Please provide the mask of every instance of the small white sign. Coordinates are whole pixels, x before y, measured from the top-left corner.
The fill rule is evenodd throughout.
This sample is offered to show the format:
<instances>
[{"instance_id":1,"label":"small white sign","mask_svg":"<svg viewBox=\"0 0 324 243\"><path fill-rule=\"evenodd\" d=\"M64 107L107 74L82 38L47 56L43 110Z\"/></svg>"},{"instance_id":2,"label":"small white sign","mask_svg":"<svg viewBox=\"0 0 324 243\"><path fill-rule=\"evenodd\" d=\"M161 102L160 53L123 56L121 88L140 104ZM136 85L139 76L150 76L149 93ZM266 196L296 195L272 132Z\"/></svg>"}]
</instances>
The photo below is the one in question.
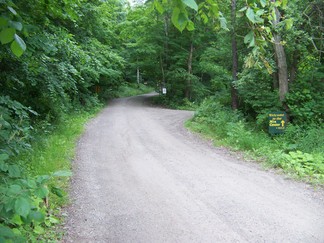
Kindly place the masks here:
<instances>
[{"instance_id":1,"label":"small white sign","mask_svg":"<svg viewBox=\"0 0 324 243\"><path fill-rule=\"evenodd\" d=\"M167 93L167 89L166 88L162 88L162 93L165 94Z\"/></svg>"}]
</instances>

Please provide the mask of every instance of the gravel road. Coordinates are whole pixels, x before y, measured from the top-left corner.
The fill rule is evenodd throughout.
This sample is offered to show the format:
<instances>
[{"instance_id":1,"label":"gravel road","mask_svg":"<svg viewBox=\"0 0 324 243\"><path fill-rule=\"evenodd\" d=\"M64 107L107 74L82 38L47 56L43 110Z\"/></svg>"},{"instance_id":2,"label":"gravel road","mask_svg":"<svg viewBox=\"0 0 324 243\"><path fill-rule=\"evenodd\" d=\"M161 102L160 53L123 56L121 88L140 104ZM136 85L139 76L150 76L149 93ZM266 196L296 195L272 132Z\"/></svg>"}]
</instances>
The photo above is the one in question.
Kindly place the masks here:
<instances>
[{"instance_id":1,"label":"gravel road","mask_svg":"<svg viewBox=\"0 0 324 243\"><path fill-rule=\"evenodd\" d=\"M71 189L72 205L67 209L64 242L220 242L324 242L324 193L322 189L316 190L305 184L288 180L283 176L261 169L259 164L243 161L219 148L214 148L209 144L183 128L184 121L192 116L193 112L163 109L150 106L145 101L148 95L119 99L112 102L94 119L88 124L85 132L78 144L77 157L73 163L74 171Z\"/></svg>"}]
</instances>

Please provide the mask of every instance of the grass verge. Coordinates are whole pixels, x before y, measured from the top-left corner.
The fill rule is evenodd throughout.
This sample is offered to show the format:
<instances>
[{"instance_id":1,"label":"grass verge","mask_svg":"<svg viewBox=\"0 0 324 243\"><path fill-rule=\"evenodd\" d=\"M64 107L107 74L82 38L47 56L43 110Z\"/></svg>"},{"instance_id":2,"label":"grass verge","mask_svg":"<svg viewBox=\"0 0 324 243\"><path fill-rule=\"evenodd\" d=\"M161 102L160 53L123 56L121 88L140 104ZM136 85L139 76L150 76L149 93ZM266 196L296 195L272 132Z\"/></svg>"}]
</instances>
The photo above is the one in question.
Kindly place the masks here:
<instances>
[{"instance_id":1,"label":"grass verge","mask_svg":"<svg viewBox=\"0 0 324 243\"><path fill-rule=\"evenodd\" d=\"M201 134L206 138L214 140L215 146L224 146L236 151L242 151L247 158L262 162L266 167L277 168L293 178L307 182L315 185L324 186L324 126L310 126L306 128L301 128L295 125L287 126L286 134L279 136L271 137L266 133L258 128L254 125L244 121L243 116L238 113L225 108L211 100L203 103L196 113L193 119L186 122L186 127L193 131Z\"/></svg>"},{"instance_id":2,"label":"grass verge","mask_svg":"<svg viewBox=\"0 0 324 243\"><path fill-rule=\"evenodd\" d=\"M31 149L19 155L17 159L24 169L27 175L31 178L41 178L54 174L58 171L62 172L71 170L71 161L75 155L76 142L84 130L84 125L93 117L94 117L101 108L98 107L89 112L82 111L66 115L62 121L54 127L47 124L47 129L41 128L42 133L36 131L36 135L31 145ZM48 216L39 224L30 228L26 227L21 230L29 242L54 242L60 239L62 235L56 227L62 222L60 208L68 203L68 198L67 191L69 184L69 177L65 176L53 176L41 190L49 190L50 192L46 198L44 212Z\"/></svg>"}]
</instances>

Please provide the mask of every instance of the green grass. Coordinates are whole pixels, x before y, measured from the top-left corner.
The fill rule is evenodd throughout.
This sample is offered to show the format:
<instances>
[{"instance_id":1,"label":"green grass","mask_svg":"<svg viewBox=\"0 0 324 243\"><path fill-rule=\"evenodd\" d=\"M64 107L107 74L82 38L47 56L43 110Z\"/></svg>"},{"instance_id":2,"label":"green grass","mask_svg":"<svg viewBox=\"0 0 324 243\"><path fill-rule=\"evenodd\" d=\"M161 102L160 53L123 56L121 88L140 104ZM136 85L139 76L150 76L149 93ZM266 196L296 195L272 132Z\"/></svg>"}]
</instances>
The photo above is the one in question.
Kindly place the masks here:
<instances>
[{"instance_id":1,"label":"green grass","mask_svg":"<svg viewBox=\"0 0 324 243\"><path fill-rule=\"evenodd\" d=\"M211 104L204 104L196 113L194 118L186 122L186 127L191 130L200 134L207 139L212 139L216 146L223 146L235 151L242 151L247 158L262 162L265 167L277 168L291 177L311 183L315 185L324 185L324 146L323 142L324 130L322 126L309 126L307 130L301 130L296 126L290 125L284 135L272 137L262 130L257 129L255 125L245 122L240 115L232 111L224 109L220 105L209 103Z\"/></svg>"},{"instance_id":2,"label":"green grass","mask_svg":"<svg viewBox=\"0 0 324 243\"><path fill-rule=\"evenodd\" d=\"M71 171L71 162L75 156L76 143L83 132L86 124L91 118L95 116L101 107L97 107L90 112L76 112L65 116L60 123L53 127L49 127L49 124L47 125L48 129L44 129L44 126L40 131L36 133L34 140L31 145L31 150L25 152L21 154L16 158L31 178L35 178L40 175L49 175L57 171ZM44 225L41 233L30 232L26 232L26 235L31 242L36 241L51 242L61 239L61 233L58 226L62 220L62 216L60 211L62 206L66 205L69 201L67 191L70 182L69 177L54 177L47 186L51 189L53 185L57 188L63 189L63 195L60 197L52 193L49 194L48 201L49 205L47 214L48 214L47 226Z\"/></svg>"},{"instance_id":3,"label":"green grass","mask_svg":"<svg viewBox=\"0 0 324 243\"><path fill-rule=\"evenodd\" d=\"M28 173L33 176L51 173L60 170L69 170L71 167L71 159L74 158L76 141L84 130L84 124L99 110L96 110L90 113L83 112L66 115L63 122L62 122L55 127L52 132L37 135L32 145L32 149L28 152L22 155L19 159L24 161L27 165Z\"/></svg>"},{"instance_id":4,"label":"green grass","mask_svg":"<svg viewBox=\"0 0 324 243\"><path fill-rule=\"evenodd\" d=\"M185 99L174 101L170 100L169 98L164 95L160 94L161 95L151 97L150 100L151 103L155 105L170 109L185 110L189 110L193 111L197 109L198 107L198 103L189 101L189 100L185 98Z\"/></svg>"},{"instance_id":5,"label":"green grass","mask_svg":"<svg viewBox=\"0 0 324 243\"><path fill-rule=\"evenodd\" d=\"M120 86L119 90L117 91L116 96L121 98L122 97L127 97L134 96L147 93L153 92L155 90L151 87L143 84L136 85L138 84L131 83L127 83Z\"/></svg>"},{"instance_id":6,"label":"green grass","mask_svg":"<svg viewBox=\"0 0 324 243\"><path fill-rule=\"evenodd\" d=\"M67 170L71 170L71 162L75 155L76 142L83 132L85 124L93 117L94 117L101 108L97 107L90 112L76 112L65 116L60 123L53 128L40 134L37 134L31 146L32 149L24 153L17 158L30 176L47 175L57 171ZM69 179L56 179L56 181L52 183L58 183L60 187L67 188ZM63 201L59 198L54 197L55 201L51 202L54 204L62 205Z\"/></svg>"}]
</instances>

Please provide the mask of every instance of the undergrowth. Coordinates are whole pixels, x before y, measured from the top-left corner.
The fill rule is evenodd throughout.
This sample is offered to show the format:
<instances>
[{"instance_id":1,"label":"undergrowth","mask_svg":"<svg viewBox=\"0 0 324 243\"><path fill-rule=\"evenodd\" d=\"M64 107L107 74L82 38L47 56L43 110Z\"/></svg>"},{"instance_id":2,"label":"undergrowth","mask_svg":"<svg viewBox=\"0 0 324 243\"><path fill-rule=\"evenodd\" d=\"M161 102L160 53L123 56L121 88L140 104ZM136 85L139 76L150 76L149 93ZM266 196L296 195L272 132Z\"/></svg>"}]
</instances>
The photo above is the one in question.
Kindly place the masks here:
<instances>
[{"instance_id":1,"label":"undergrowth","mask_svg":"<svg viewBox=\"0 0 324 243\"><path fill-rule=\"evenodd\" d=\"M164 107L171 109L185 110L189 110L193 111L197 109L198 107L198 103L196 102L192 102L185 98L186 99L179 100L175 100L175 101L168 98L164 95L157 95L159 96L154 96L151 98L151 102L152 104Z\"/></svg>"},{"instance_id":2,"label":"undergrowth","mask_svg":"<svg viewBox=\"0 0 324 243\"><path fill-rule=\"evenodd\" d=\"M187 122L186 126L190 129L214 140L217 146L224 146L229 147L234 150L244 151L246 155L255 159L263 162L268 166L281 169L292 177L297 178L315 184L324 185L324 125L310 125L306 127L302 127L290 124L286 130L285 134L271 137L267 132L244 120L243 116L238 112L233 111L224 107L212 99L207 99L200 107L195 114L194 118Z\"/></svg>"},{"instance_id":3,"label":"undergrowth","mask_svg":"<svg viewBox=\"0 0 324 243\"><path fill-rule=\"evenodd\" d=\"M30 149L11 158L3 156L0 159L0 172L2 175L3 183L0 187L1 212L0 223L0 242L38 242L56 240L60 238L58 231L53 230L60 222L60 207L67 202L66 191L71 173L71 160L74 156L75 148L75 142L82 133L85 123L97 112L99 108L95 108L91 112L79 111L66 116L56 125L44 123L35 128L33 140L30 144Z\"/></svg>"}]
</instances>

